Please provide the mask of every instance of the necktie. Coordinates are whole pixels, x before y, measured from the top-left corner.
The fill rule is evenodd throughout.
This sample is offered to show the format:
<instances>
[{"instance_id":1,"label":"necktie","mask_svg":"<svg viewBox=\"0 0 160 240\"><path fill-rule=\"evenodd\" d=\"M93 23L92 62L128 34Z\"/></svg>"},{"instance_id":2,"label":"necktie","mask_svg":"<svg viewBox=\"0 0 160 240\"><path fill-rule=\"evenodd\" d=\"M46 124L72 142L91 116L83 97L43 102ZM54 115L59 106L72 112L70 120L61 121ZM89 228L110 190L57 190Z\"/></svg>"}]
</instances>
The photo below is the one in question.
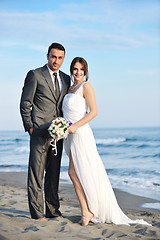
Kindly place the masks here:
<instances>
[{"instance_id":1,"label":"necktie","mask_svg":"<svg viewBox=\"0 0 160 240\"><path fill-rule=\"evenodd\" d=\"M55 93L56 99L58 99L60 94L60 90L57 76L57 73L53 73L55 81Z\"/></svg>"}]
</instances>

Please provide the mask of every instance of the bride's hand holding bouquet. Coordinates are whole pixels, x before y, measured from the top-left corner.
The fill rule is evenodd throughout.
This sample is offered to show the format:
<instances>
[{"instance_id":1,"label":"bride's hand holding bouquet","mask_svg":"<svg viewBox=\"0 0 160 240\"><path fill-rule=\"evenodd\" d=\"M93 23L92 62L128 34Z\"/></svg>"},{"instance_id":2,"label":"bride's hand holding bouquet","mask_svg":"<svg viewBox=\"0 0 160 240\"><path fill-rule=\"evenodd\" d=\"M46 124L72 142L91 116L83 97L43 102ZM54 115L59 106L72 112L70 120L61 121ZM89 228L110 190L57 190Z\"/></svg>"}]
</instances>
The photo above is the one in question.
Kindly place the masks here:
<instances>
[{"instance_id":1,"label":"bride's hand holding bouquet","mask_svg":"<svg viewBox=\"0 0 160 240\"><path fill-rule=\"evenodd\" d=\"M76 124L71 124L67 129L68 133L70 134L74 133L77 129Z\"/></svg>"}]
</instances>

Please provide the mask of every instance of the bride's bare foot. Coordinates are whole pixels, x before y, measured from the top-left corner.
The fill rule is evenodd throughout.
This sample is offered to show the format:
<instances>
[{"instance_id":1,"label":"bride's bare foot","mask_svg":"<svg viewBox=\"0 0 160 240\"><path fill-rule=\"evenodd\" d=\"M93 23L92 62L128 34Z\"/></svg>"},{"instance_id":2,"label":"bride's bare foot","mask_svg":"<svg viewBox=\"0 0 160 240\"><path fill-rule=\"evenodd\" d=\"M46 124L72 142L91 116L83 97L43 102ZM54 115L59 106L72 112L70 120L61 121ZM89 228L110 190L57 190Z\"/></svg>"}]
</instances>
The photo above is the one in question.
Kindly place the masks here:
<instances>
[{"instance_id":1,"label":"bride's bare foot","mask_svg":"<svg viewBox=\"0 0 160 240\"><path fill-rule=\"evenodd\" d=\"M87 226L92 218L93 218L94 215L90 212L88 212L87 215L82 216L81 223L82 226Z\"/></svg>"},{"instance_id":2,"label":"bride's bare foot","mask_svg":"<svg viewBox=\"0 0 160 240\"><path fill-rule=\"evenodd\" d=\"M78 223L82 224L80 223L82 223L82 218L81 221L80 219Z\"/></svg>"}]
</instances>

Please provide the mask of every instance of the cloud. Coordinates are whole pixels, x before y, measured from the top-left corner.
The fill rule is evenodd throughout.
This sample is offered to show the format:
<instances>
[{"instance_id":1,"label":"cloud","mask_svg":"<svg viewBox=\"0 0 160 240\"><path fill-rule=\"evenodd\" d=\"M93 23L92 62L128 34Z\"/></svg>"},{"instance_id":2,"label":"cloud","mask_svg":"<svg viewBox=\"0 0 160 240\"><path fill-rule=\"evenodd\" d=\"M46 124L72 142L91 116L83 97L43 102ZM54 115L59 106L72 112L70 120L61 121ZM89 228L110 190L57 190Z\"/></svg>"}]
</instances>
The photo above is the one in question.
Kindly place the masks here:
<instances>
[{"instance_id":1,"label":"cloud","mask_svg":"<svg viewBox=\"0 0 160 240\"><path fill-rule=\"evenodd\" d=\"M128 73L132 75L144 76L145 78L145 76L152 77L157 77L155 76L159 77L160 73L160 72L159 72L155 70L144 70L140 71L136 70L129 70ZM153 79L149 79L152 81L153 81Z\"/></svg>"},{"instance_id":2,"label":"cloud","mask_svg":"<svg viewBox=\"0 0 160 240\"><path fill-rule=\"evenodd\" d=\"M61 7L63 11L63 16L66 18L73 19L73 16L76 22L83 19L91 21L96 24L96 22L104 24L114 24L114 26L118 26L123 24L124 26L128 26L132 24L156 23L159 25L160 16L159 15L160 10L160 6L157 0L148 1L144 0L139 1L135 0L136 1L120 0L98 0L100 1L95 0L91 0L84 3L70 3L62 4Z\"/></svg>"},{"instance_id":3,"label":"cloud","mask_svg":"<svg viewBox=\"0 0 160 240\"><path fill-rule=\"evenodd\" d=\"M126 1L105 1L101 0L99 1L91 1L84 3L60 4L59 9L51 12L1 12L0 15L1 20L0 27L0 33L1 37L0 46L6 46L24 45L28 48L42 51L46 50L46 45L53 41L58 41L63 43L68 49L98 49L132 49L147 45L148 44L157 44L158 40L158 35L154 30L143 28L143 26L136 26L137 22L140 24L147 24L151 20L156 22L157 16L157 9L154 18L151 10L149 13L149 7L143 6L143 12L148 13L142 16L142 6L133 5L133 9L131 9L123 3Z\"/></svg>"}]
</instances>

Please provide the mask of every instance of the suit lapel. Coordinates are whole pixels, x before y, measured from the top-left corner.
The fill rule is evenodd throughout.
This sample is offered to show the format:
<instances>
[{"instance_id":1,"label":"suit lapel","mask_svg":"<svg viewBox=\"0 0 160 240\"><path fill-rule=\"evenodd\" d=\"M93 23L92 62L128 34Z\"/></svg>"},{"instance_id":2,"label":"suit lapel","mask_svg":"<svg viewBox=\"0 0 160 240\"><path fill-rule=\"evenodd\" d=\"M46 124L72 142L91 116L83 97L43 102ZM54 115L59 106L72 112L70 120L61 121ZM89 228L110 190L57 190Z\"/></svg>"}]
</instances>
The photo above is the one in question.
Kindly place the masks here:
<instances>
[{"instance_id":1,"label":"suit lapel","mask_svg":"<svg viewBox=\"0 0 160 240\"><path fill-rule=\"evenodd\" d=\"M58 100L59 101L61 101L63 97L66 93L68 89L68 86L66 82L62 72L60 71L59 70L60 77L63 85L62 90L60 94L60 96Z\"/></svg>"},{"instance_id":2,"label":"suit lapel","mask_svg":"<svg viewBox=\"0 0 160 240\"><path fill-rule=\"evenodd\" d=\"M46 65L45 65L42 71L43 71L43 75L52 93L56 101L56 98L53 84L50 74Z\"/></svg>"},{"instance_id":3,"label":"suit lapel","mask_svg":"<svg viewBox=\"0 0 160 240\"><path fill-rule=\"evenodd\" d=\"M53 83L49 72L47 67L46 64L43 68L42 72L45 79L49 87L50 91L51 91L53 96L56 102L57 100L55 94ZM61 101L68 90L68 85L65 80L65 78L63 72L59 71L60 77L62 82L62 86L63 84L62 90L59 97L58 101Z\"/></svg>"}]
</instances>

